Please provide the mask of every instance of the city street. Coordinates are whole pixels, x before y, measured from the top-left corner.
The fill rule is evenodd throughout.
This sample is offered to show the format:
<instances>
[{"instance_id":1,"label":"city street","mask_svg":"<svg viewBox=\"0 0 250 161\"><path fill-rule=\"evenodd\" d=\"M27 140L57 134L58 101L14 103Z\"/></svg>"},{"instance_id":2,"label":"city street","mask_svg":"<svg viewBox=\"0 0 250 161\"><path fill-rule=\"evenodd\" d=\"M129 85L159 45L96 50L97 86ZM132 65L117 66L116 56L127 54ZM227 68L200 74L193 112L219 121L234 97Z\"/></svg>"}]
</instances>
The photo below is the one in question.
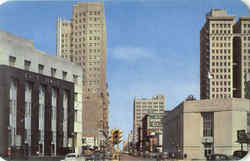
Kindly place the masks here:
<instances>
[{"instance_id":1,"label":"city street","mask_svg":"<svg viewBox=\"0 0 250 161\"><path fill-rule=\"evenodd\" d=\"M121 161L155 161L155 159L152 159L140 157L136 157L125 154L121 154L121 158L120 156Z\"/></svg>"}]
</instances>

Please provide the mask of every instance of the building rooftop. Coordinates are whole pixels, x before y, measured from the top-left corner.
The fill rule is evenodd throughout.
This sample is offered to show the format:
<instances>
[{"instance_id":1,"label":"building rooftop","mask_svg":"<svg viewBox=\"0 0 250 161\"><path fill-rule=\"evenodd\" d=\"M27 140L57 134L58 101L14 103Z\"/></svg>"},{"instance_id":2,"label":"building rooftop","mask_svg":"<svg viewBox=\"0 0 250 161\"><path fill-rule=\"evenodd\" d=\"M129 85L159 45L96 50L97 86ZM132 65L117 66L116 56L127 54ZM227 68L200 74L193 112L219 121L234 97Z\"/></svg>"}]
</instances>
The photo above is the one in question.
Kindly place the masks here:
<instances>
[{"instance_id":1,"label":"building rooftop","mask_svg":"<svg viewBox=\"0 0 250 161\"><path fill-rule=\"evenodd\" d=\"M207 14L207 19L233 19L236 17L233 15L228 15L226 10L217 9L213 9L208 13Z\"/></svg>"}]
</instances>

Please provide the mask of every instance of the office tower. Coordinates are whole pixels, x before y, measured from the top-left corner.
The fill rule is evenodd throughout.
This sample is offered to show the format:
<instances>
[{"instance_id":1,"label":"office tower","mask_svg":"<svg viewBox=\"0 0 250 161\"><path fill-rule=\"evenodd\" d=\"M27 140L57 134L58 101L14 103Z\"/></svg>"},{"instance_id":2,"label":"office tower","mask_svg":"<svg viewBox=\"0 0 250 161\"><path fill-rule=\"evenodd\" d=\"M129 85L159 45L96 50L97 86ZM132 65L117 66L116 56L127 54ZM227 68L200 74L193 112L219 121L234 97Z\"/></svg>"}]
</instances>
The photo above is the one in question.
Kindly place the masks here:
<instances>
[{"instance_id":1,"label":"office tower","mask_svg":"<svg viewBox=\"0 0 250 161\"><path fill-rule=\"evenodd\" d=\"M210 98L208 99L217 98L229 98L233 97L233 35L234 15L227 15L226 10L220 10L216 9L209 12L206 16L206 22L202 28L200 32L200 98L203 99Z\"/></svg>"},{"instance_id":2,"label":"office tower","mask_svg":"<svg viewBox=\"0 0 250 161\"><path fill-rule=\"evenodd\" d=\"M241 98L246 97L247 89L249 88L246 88L246 83L248 80L249 75L250 71L250 17L240 17L238 21L234 26L234 37L233 41L234 51L234 56L233 58L235 63L234 64L234 74L235 72L234 83L235 89L234 93L234 97L238 97Z\"/></svg>"},{"instance_id":3,"label":"office tower","mask_svg":"<svg viewBox=\"0 0 250 161\"><path fill-rule=\"evenodd\" d=\"M236 23L234 15L227 15L226 10L215 9L208 13L206 17L206 22L202 28L200 34L200 99L213 98L228 98L232 97L239 98L245 98L246 92L245 83L250 72L250 17L240 17Z\"/></svg>"},{"instance_id":4,"label":"office tower","mask_svg":"<svg viewBox=\"0 0 250 161\"><path fill-rule=\"evenodd\" d=\"M109 95L107 91L106 74L106 32L104 10L104 3L92 2L90 3L78 3L73 6L73 16L71 21L63 20L58 17L57 26L57 55L75 63L82 65L83 75L83 137L89 137L94 140L96 146L100 144L108 132L108 115Z\"/></svg>"},{"instance_id":5,"label":"office tower","mask_svg":"<svg viewBox=\"0 0 250 161\"><path fill-rule=\"evenodd\" d=\"M134 109L133 116L133 142L136 143L138 142L138 128L142 128L142 120L145 115L150 114L155 114L164 113L165 105L165 99L164 95L157 95L151 98L135 98L134 100L133 111Z\"/></svg>"}]
</instances>

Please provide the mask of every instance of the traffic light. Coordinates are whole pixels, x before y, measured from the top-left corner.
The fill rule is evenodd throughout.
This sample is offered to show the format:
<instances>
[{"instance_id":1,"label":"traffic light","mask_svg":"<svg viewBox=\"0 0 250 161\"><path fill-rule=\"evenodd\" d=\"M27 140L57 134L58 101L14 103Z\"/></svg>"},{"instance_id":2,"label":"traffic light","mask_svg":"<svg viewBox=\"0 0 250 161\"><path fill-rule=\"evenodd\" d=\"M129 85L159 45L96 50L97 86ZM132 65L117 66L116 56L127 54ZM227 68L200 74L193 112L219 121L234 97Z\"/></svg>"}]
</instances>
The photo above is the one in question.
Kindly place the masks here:
<instances>
[{"instance_id":1,"label":"traffic light","mask_svg":"<svg viewBox=\"0 0 250 161\"><path fill-rule=\"evenodd\" d=\"M118 130L118 134L117 143L120 144L118 143L122 142L122 131L120 130Z\"/></svg>"},{"instance_id":2,"label":"traffic light","mask_svg":"<svg viewBox=\"0 0 250 161\"><path fill-rule=\"evenodd\" d=\"M122 140L122 131L118 129L113 129L111 133L112 133L112 142L115 146L115 144L119 144Z\"/></svg>"}]
</instances>

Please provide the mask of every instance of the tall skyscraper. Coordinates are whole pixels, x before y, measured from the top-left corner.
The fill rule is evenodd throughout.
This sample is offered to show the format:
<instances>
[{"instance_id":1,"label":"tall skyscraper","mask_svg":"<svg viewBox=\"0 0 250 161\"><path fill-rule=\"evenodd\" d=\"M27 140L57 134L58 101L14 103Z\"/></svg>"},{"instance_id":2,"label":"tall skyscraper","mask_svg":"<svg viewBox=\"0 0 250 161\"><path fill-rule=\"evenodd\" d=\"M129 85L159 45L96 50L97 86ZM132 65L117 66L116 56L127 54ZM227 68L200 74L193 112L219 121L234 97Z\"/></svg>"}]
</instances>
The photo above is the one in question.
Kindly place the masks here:
<instances>
[{"instance_id":1,"label":"tall skyscraper","mask_svg":"<svg viewBox=\"0 0 250 161\"><path fill-rule=\"evenodd\" d=\"M231 98L233 95L233 44L232 46L233 39L233 35L234 15L227 15L226 10L219 10L211 10L211 12L206 15L206 22L202 28L200 32L200 99L213 98Z\"/></svg>"},{"instance_id":2,"label":"tall skyscraper","mask_svg":"<svg viewBox=\"0 0 250 161\"><path fill-rule=\"evenodd\" d=\"M163 95L157 95L151 98L135 98L134 101L133 110L134 108L133 117L133 142L136 143L138 138L138 128L142 128L142 120L145 115L154 113L155 114L164 113L165 105L165 96Z\"/></svg>"},{"instance_id":3,"label":"tall skyscraper","mask_svg":"<svg viewBox=\"0 0 250 161\"><path fill-rule=\"evenodd\" d=\"M250 75L250 17L240 17L236 24L234 26L234 38L233 42L234 50L234 56L233 58L235 63L234 64L234 72L236 77L234 79L234 84L235 88L234 97L242 97L240 98L246 97L246 93L247 88L246 87L246 82L249 80L247 79Z\"/></svg>"},{"instance_id":4,"label":"tall skyscraper","mask_svg":"<svg viewBox=\"0 0 250 161\"><path fill-rule=\"evenodd\" d=\"M94 138L96 146L100 144L108 130L108 115L109 95L107 91L106 74L106 30L104 10L104 4L97 2L90 2L88 3L78 3L73 6L73 16L71 21L59 19L58 17L57 24L57 55L66 59L74 63L80 64L84 73L83 80L83 137L90 137Z\"/></svg>"},{"instance_id":5,"label":"tall skyscraper","mask_svg":"<svg viewBox=\"0 0 250 161\"><path fill-rule=\"evenodd\" d=\"M247 75L249 75L250 71L250 17L240 17L236 23L235 20L235 16L226 14L226 10L215 9L210 11L206 16L206 22L202 28L200 34L200 99L227 98L235 97L240 98L245 98L245 84Z\"/></svg>"}]
</instances>

